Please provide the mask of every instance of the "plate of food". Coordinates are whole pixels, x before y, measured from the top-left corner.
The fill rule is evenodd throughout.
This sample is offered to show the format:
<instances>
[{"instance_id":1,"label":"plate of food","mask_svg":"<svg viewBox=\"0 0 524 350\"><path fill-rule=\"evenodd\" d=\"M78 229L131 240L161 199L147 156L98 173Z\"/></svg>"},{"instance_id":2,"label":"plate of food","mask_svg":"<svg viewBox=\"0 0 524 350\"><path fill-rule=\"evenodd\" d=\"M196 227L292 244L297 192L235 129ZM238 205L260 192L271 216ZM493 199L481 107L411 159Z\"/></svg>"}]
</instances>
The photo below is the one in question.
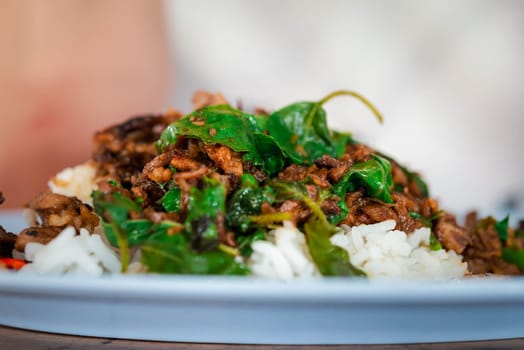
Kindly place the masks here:
<instances>
[{"instance_id":1,"label":"plate of food","mask_svg":"<svg viewBox=\"0 0 524 350\"><path fill-rule=\"evenodd\" d=\"M60 333L119 338L204 342L308 344L359 343L399 343L499 339L523 336L524 282L520 276L524 270L524 226L511 227L509 218L481 217L471 212L461 224L453 214L439 206L422 177L390 156L356 140L351 133L328 129L324 105L334 98L346 96L361 100L380 122L383 117L369 101L355 92L340 90L317 101L294 102L275 111L247 111L231 106L220 94L198 93L194 96L195 109L187 115L173 110L164 115L135 117L95 133L92 159L62 171L49 181L49 187L30 201L24 213L6 211L0 216L0 249L0 303L4 325Z\"/></svg>"}]
</instances>

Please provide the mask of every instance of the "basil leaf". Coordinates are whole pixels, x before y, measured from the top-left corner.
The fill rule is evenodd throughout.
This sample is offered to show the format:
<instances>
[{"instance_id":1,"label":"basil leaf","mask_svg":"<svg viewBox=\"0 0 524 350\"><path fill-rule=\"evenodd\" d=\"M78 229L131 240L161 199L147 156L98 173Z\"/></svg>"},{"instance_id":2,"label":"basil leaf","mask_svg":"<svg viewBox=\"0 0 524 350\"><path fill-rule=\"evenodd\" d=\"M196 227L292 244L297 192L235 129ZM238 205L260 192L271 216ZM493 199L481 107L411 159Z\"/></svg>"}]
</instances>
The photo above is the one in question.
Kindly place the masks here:
<instances>
[{"instance_id":1,"label":"basil leaf","mask_svg":"<svg viewBox=\"0 0 524 350\"><path fill-rule=\"evenodd\" d=\"M327 127L325 110L315 102L301 102L290 105L272 113L268 119L266 127L268 132L285 154L294 162L300 164L310 164L315 160L326 154L336 157L335 150L330 140L331 135Z\"/></svg>"},{"instance_id":2,"label":"basil leaf","mask_svg":"<svg viewBox=\"0 0 524 350\"><path fill-rule=\"evenodd\" d=\"M183 234L177 234L171 235L161 232L150 237L141 248L142 256L142 263L147 267L149 272L164 273L187 274L198 274L241 275L245 275L249 273L249 269L242 263L235 262L235 257L226 253L216 250L205 252L197 253L192 250L189 242Z\"/></svg>"},{"instance_id":3,"label":"basil leaf","mask_svg":"<svg viewBox=\"0 0 524 350\"><path fill-rule=\"evenodd\" d=\"M433 231L430 235L429 246L430 244L430 249L434 251L437 251L442 249L442 245L441 244L433 233Z\"/></svg>"},{"instance_id":4,"label":"basil leaf","mask_svg":"<svg viewBox=\"0 0 524 350\"><path fill-rule=\"evenodd\" d=\"M378 155L373 154L371 159L365 162L354 164L338 183L334 187L334 191L343 201L348 191L349 192L362 187L368 196L376 198L388 203L393 203L390 193L390 189L393 184L391 166L388 160Z\"/></svg>"},{"instance_id":5,"label":"basil leaf","mask_svg":"<svg viewBox=\"0 0 524 350\"><path fill-rule=\"evenodd\" d=\"M257 230L257 231L250 235L240 236L237 237L238 249L240 251L241 255L245 257L249 257L253 252L252 245L253 242L261 240L266 240L266 232L263 230Z\"/></svg>"},{"instance_id":6,"label":"basil leaf","mask_svg":"<svg viewBox=\"0 0 524 350\"><path fill-rule=\"evenodd\" d=\"M365 276L365 273L351 264L347 251L340 247L333 245L330 241L330 237L337 232L336 227L328 223L328 221L317 216L313 216L304 224L304 228L307 238L307 244L311 255L315 263L322 275L327 276Z\"/></svg>"},{"instance_id":7,"label":"basil leaf","mask_svg":"<svg viewBox=\"0 0 524 350\"><path fill-rule=\"evenodd\" d=\"M263 128L266 122L264 117L251 115L235 109L228 105L212 105L193 112L185 117L174 122L163 132L157 144L157 148L162 151L170 144L175 143L178 135L198 139L207 144L219 144L224 145L237 152L245 153L244 159L263 169L268 175L273 175L282 170L285 164L284 156L272 137L266 135Z\"/></svg>"},{"instance_id":8,"label":"basil leaf","mask_svg":"<svg viewBox=\"0 0 524 350\"><path fill-rule=\"evenodd\" d=\"M176 126L178 134L188 137L197 138L201 140L205 143L214 143L226 145L235 151L240 152L256 152L253 142L251 128L246 114L227 105L213 105L193 112L187 116L174 122Z\"/></svg>"},{"instance_id":9,"label":"basil leaf","mask_svg":"<svg viewBox=\"0 0 524 350\"><path fill-rule=\"evenodd\" d=\"M508 237L509 221L509 216L508 214L505 218L495 223L494 226L498 234L499 238L502 242L506 241Z\"/></svg>"},{"instance_id":10,"label":"basil leaf","mask_svg":"<svg viewBox=\"0 0 524 350\"><path fill-rule=\"evenodd\" d=\"M217 217L220 215L225 215L225 210L226 190L224 185L220 182L216 180L208 178L204 178L204 186L202 190L195 187L191 188L189 196L188 209L188 214L184 225L187 232L191 234L191 240L193 249L200 251L211 250L217 247L219 243L218 236L218 228Z\"/></svg>"},{"instance_id":11,"label":"basil leaf","mask_svg":"<svg viewBox=\"0 0 524 350\"><path fill-rule=\"evenodd\" d=\"M146 219L138 219L134 220L128 220L124 222L119 226L121 231L126 237L129 247L135 247L140 245L153 234L160 232L165 232L174 227L180 226L180 224L172 221L163 221L159 223L154 223ZM114 229L114 225L103 222L102 224L104 229L105 234L109 242L113 246L118 247L118 240L117 233Z\"/></svg>"},{"instance_id":12,"label":"basil leaf","mask_svg":"<svg viewBox=\"0 0 524 350\"><path fill-rule=\"evenodd\" d=\"M520 271L524 271L524 249L519 249L511 247L504 247L506 248L502 248L502 258L506 261L517 266L518 267Z\"/></svg>"},{"instance_id":13,"label":"basil leaf","mask_svg":"<svg viewBox=\"0 0 524 350\"><path fill-rule=\"evenodd\" d=\"M382 122L382 118L379 112L369 101L359 94L352 91L340 90L332 93L317 102L300 102L289 105L271 114L266 124L266 129L281 149L283 153L287 156L294 162L300 164L310 164L323 155L326 154L336 158L344 154L345 146L351 139L350 135L338 133L329 130L326 120L326 113L322 106L331 99L338 96L351 96L358 99L366 105L375 115L380 122Z\"/></svg>"},{"instance_id":14,"label":"basil leaf","mask_svg":"<svg viewBox=\"0 0 524 350\"><path fill-rule=\"evenodd\" d=\"M128 220L129 212L134 212L139 213L142 211L141 206L120 192L114 192L107 194L97 190L92 192L93 202L94 211L102 218L102 224L109 234L108 239L113 239L112 243L120 248L121 272L125 272L130 259L129 252L129 238L126 229L126 223ZM134 235L140 236L137 230Z\"/></svg>"},{"instance_id":15,"label":"basil leaf","mask_svg":"<svg viewBox=\"0 0 524 350\"><path fill-rule=\"evenodd\" d=\"M161 134L159 139L155 144L156 149L158 153L160 153L164 151L169 145L174 144L175 144L177 140L178 134L176 123L171 123L173 124L168 125Z\"/></svg>"},{"instance_id":16,"label":"basil leaf","mask_svg":"<svg viewBox=\"0 0 524 350\"><path fill-rule=\"evenodd\" d=\"M159 202L166 211L167 212L178 212L180 208L181 196L181 191L179 187L177 186L173 186L173 187L169 189L159 201Z\"/></svg>"},{"instance_id":17,"label":"basil leaf","mask_svg":"<svg viewBox=\"0 0 524 350\"><path fill-rule=\"evenodd\" d=\"M251 226L251 222L248 216L259 214L261 205L265 201L269 201L268 197L262 189L258 188L241 188L234 193L228 203L227 220L230 227L234 229L237 229L241 232L247 232Z\"/></svg>"}]
</instances>

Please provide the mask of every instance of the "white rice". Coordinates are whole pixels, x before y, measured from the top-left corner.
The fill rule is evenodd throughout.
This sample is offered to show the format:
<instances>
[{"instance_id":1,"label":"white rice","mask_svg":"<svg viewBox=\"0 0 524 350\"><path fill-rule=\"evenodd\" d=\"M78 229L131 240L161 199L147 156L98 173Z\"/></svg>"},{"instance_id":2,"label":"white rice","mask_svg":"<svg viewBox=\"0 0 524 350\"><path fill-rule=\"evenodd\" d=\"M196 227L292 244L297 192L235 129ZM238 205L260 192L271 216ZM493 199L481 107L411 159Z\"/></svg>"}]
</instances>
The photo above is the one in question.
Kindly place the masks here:
<instances>
[{"instance_id":1,"label":"white rice","mask_svg":"<svg viewBox=\"0 0 524 350\"><path fill-rule=\"evenodd\" d=\"M301 232L289 222L284 222L284 226L269 232L267 241L255 241L252 245L253 252L247 263L255 276L280 279L286 280L300 277L303 278L319 276L320 275L309 253L304 234Z\"/></svg>"},{"instance_id":2,"label":"white rice","mask_svg":"<svg viewBox=\"0 0 524 350\"><path fill-rule=\"evenodd\" d=\"M92 205L91 193L96 187L95 183L96 173L96 166L91 162L89 161L82 164L64 169L48 181L48 186L53 193L69 196L75 196L83 202Z\"/></svg>"},{"instance_id":3,"label":"white rice","mask_svg":"<svg viewBox=\"0 0 524 350\"><path fill-rule=\"evenodd\" d=\"M462 261L462 256L457 254L453 251L448 251L441 249L436 251L429 248L431 230L427 228L420 228L408 235L403 231L394 230L395 221L389 220L380 223L369 225L362 225L354 227L342 226L342 231L334 235L331 239L332 243L344 249L348 252L352 264L362 270L371 278L384 277L410 279L416 278L429 279L448 279L462 277L467 271L467 264Z\"/></svg>"},{"instance_id":4,"label":"white rice","mask_svg":"<svg viewBox=\"0 0 524 350\"><path fill-rule=\"evenodd\" d=\"M74 227L67 227L55 238L46 245L35 243L27 243L25 250L25 258L33 263L25 265L22 271L27 271L48 274L67 274L100 275L106 272L115 273L119 273L120 269L120 262L117 256L103 241L100 235L96 234L90 235L86 229L80 229L80 234L76 235Z\"/></svg>"},{"instance_id":5,"label":"white rice","mask_svg":"<svg viewBox=\"0 0 524 350\"><path fill-rule=\"evenodd\" d=\"M421 228L408 235L403 231L394 230L395 221L390 220L375 224L350 227L343 225L340 232L332 236L331 243L347 250L352 264L366 273L369 278L435 279L449 279L463 277L467 272L467 264L462 261L462 256L457 254L453 251L447 251L443 249L436 251L430 249L429 242L431 232L429 228ZM263 277L279 279L290 279L300 277L318 276L318 272L308 252L304 235L289 223L273 231L273 238L269 241L257 241L252 244L254 252L249 261L249 265L254 275Z\"/></svg>"}]
</instances>

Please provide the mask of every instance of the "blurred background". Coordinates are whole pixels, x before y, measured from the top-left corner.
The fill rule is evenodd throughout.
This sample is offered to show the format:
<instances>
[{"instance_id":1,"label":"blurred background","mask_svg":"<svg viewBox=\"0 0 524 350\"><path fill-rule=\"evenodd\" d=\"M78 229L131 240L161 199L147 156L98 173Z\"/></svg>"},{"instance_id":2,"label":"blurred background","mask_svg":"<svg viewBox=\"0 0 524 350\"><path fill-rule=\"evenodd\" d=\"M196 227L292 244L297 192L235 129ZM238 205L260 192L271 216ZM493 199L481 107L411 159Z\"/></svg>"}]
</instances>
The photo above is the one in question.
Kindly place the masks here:
<instances>
[{"instance_id":1,"label":"blurred background","mask_svg":"<svg viewBox=\"0 0 524 350\"><path fill-rule=\"evenodd\" d=\"M190 112L192 92L198 89L222 92L231 103L241 100L246 108L258 106L274 109L298 100L316 100L336 89L352 89L369 98L383 114L385 122L380 126L364 106L350 99L339 98L326 105L331 127L352 132L356 138L390 155L424 176L442 207L461 213L471 209L498 214L509 211L523 217L524 189L523 123L524 95L524 2L516 0L438 1L244 1L240 0L122 1L75 0L46 2L35 0L3 0L0 15L0 108L2 123L0 134L0 188L7 197L6 206L20 206L43 188L47 179L63 167L76 164L90 157L90 140L94 131L134 114L165 111L169 106Z\"/></svg>"}]
</instances>

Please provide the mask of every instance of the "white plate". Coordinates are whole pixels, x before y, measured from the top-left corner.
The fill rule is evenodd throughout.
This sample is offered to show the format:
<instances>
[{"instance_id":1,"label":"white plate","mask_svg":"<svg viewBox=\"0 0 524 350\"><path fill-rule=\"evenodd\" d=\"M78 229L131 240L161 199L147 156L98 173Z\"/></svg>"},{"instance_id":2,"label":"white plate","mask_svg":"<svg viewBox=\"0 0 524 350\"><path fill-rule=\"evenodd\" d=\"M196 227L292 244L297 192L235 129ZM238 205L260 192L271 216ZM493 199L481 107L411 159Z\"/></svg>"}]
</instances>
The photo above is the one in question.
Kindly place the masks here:
<instances>
[{"instance_id":1,"label":"white plate","mask_svg":"<svg viewBox=\"0 0 524 350\"><path fill-rule=\"evenodd\" d=\"M43 276L12 273L0 273L0 306L1 324L20 328L68 334L115 338L196 342L284 344L405 343L480 340L524 337L524 279L476 280L437 283L393 282L389 281L371 282L360 280L338 279L284 283L247 278L176 276L110 276L102 278Z\"/></svg>"},{"instance_id":2,"label":"white plate","mask_svg":"<svg viewBox=\"0 0 524 350\"><path fill-rule=\"evenodd\" d=\"M4 272L0 274L0 324L27 329L67 334L129 339L224 343L293 344L346 344L440 342L496 339L524 337L524 279L475 279L447 282L420 282L370 281L354 279L305 280L287 283L243 277L147 276L107 276L102 278L46 276Z\"/></svg>"}]
</instances>

